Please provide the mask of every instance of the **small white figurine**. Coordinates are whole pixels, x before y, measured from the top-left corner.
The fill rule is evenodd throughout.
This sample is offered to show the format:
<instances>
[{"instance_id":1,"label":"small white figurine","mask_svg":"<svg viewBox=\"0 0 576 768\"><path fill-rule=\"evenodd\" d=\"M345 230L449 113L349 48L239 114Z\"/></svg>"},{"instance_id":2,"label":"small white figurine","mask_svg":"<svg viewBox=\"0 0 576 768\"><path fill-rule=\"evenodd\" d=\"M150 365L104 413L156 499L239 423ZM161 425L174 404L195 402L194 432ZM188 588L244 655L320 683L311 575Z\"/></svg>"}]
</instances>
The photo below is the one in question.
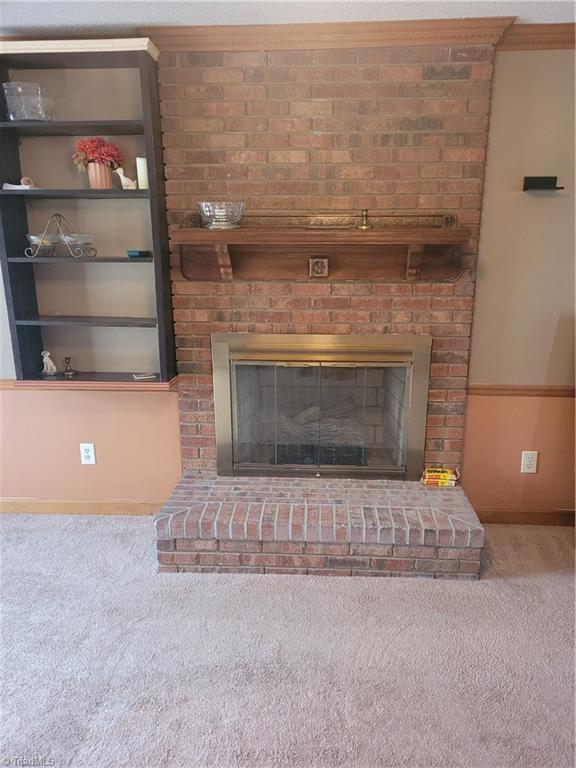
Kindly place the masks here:
<instances>
[{"instance_id":1,"label":"small white figurine","mask_svg":"<svg viewBox=\"0 0 576 768\"><path fill-rule=\"evenodd\" d=\"M57 374L57 369L55 365L50 356L51 353L48 351L43 351L41 352L43 364L42 375L45 376L53 376Z\"/></svg>"},{"instance_id":2,"label":"small white figurine","mask_svg":"<svg viewBox=\"0 0 576 768\"><path fill-rule=\"evenodd\" d=\"M122 187L124 189L128 189L128 190L137 188L137 182L128 178L124 173L123 168L119 167L113 172L117 173L120 178Z\"/></svg>"}]
</instances>

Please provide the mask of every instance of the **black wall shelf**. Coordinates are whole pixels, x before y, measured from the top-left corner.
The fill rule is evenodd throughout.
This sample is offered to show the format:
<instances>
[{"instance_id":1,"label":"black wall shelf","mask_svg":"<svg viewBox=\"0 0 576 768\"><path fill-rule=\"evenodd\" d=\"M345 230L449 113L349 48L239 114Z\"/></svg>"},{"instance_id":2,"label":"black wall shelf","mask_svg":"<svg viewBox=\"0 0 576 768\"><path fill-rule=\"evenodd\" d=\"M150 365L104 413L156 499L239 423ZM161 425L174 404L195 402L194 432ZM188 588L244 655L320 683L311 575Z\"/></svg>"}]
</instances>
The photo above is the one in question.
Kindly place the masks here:
<instances>
[{"instance_id":1,"label":"black wall shelf","mask_svg":"<svg viewBox=\"0 0 576 768\"><path fill-rule=\"evenodd\" d=\"M157 382L169 382L176 373L170 278L170 262L165 204L162 143L156 61L141 45L135 49L113 52L62 52L0 54L0 83L18 79L18 73L10 70L29 69L43 70L102 69L110 79L115 77L115 69L126 68L138 71L142 118L124 120L104 119L48 121L8 121L4 101L0 99L0 257L17 379L42 385L40 352L44 349L43 328L53 327L51 339L66 338L58 335L58 327L70 326L154 329ZM154 256L138 259L121 256L73 258L66 256L25 258L23 254L29 232L28 217L32 202L42 200L83 200L86 207L96 200L130 200L136 206L146 205L152 240L145 246ZM26 190L1 190L3 183L17 184L23 175L20 160L21 138L45 137L48 152L50 137L91 135L114 136L143 136L141 154L147 158L149 190L36 189ZM107 265L148 263L153 270L155 307L144 311L156 317L123 317L65 315L67 283L62 282L62 314L44 315L38 305L37 281L49 279L44 270L34 270L33 264L80 264ZM73 381L121 381L139 384L129 373L110 374L108 361L106 370L79 374ZM127 285L132 281L150 280L150 273L136 270L129 273ZM97 273L88 270L80 275L84 281L101 278ZM58 100L65 100L68 93L57 91Z\"/></svg>"},{"instance_id":2,"label":"black wall shelf","mask_svg":"<svg viewBox=\"0 0 576 768\"><path fill-rule=\"evenodd\" d=\"M135 385L142 382L148 384L161 381L159 375L155 375L152 379L148 378L144 380L135 380L132 372L79 372L74 376L69 378L61 374L51 377L45 377L38 375L28 380L31 381L44 382L53 386L58 384L68 386L72 389L75 388L75 384L86 382L106 382L131 383Z\"/></svg>"},{"instance_id":3,"label":"black wall shelf","mask_svg":"<svg viewBox=\"0 0 576 768\"><path fill-rule=\"evenodd\" d=\"M94 135L108 135L112 136L125 135L144 135L144 122L137 120L114 120L106 121L0 121L0 130L11 132L23 137L83 136Z\"/></svg>"},{"instance_id":4,"label":"black wall shelf","mask_svg":"<svg viewBox=\"0 0 576 768\"><path fill-rule=\"evenodd\" d=\"M7 257L8 263L24 263L33 264L37 263L46 264L93 264L127 264L150 263L154 262L152 257L129 258L127 257L95 257L85 256L81 257L61 256L42 257L38 256L33 258L23 257Z\"/></svg>"},{"instance_id":5,"label":"black wall shelf","mask_svg":"<svg viewBox=\"0 0 576 768\"><path fill-rule=\"evenodd\" d=\"M15 190L0 190L0 196L7 197L41 198L54 199L146 199L150 196L148 190L126 190L118 189L106 190L84 189L49 189L39 188L37 189Z\"/></svg>"},{"instance_id":6,"label":"black wall shelf","mask_svg":"<svg viewBox=\"0 0 576 768\"><path fill-rule=\"evenodd\" d=\"M558 186L558 176L540 176L538 177L524 177L523 186L523 191L559 191L564 190L564 186Z\"/></svg>"},{"instance_id":7,"label":"black wall shelf","mask_svg":"<svg viewBox=\"0 0 576 768\"><path fill-rule=\"evenodd\" d=\"M137 317L97 316L48 315L43 315L30 318L20 319L15 320L16 326L58 326L65 325L101 327L153 328L157 326L157 318Z\"/></svg>"}]
</instances>

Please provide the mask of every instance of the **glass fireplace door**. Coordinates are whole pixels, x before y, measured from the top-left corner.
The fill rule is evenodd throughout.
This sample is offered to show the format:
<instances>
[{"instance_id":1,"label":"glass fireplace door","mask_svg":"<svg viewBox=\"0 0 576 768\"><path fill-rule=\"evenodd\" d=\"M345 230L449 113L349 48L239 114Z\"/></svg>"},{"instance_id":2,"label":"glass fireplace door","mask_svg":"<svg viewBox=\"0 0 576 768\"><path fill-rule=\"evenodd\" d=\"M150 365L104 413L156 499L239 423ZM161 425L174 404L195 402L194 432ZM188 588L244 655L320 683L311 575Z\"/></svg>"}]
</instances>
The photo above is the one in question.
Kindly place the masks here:
<instances>
[{"instance_id":1,"label":"glass fireplace door","mask_svg":"<svg viewBox=\"0 0 576 768\"><path fill-rule=\"evenodd\" d=\"M233 465L239 471L272 469L283 470L316 470L341 469L404 472L406 462L406 408L410 366L366 363L333 363L234 361L231 365L231 380L233 435Z\"/></svg>"}]
</instances>

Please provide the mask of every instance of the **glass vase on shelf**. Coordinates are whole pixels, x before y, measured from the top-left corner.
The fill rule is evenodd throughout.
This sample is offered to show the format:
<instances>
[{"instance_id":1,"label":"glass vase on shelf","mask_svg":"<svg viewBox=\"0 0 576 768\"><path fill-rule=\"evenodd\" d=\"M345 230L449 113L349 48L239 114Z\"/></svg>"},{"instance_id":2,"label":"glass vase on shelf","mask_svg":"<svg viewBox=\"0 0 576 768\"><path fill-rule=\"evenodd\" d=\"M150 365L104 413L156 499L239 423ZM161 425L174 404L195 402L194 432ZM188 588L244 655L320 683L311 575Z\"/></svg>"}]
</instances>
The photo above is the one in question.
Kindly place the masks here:
<instances>
[{"instance_id":1,"label":"glass vase on shelf","mask_svg":"<svg viewBox=\"0 0 576 768\"><path fill-rule=\"evenodd\" d=\"M6 102L8 118L12 121L49 121L54 119L54 104L53 100L42 95L40 84L29 82L13 81L2 83Z\"/></svg>"}]
</instances>

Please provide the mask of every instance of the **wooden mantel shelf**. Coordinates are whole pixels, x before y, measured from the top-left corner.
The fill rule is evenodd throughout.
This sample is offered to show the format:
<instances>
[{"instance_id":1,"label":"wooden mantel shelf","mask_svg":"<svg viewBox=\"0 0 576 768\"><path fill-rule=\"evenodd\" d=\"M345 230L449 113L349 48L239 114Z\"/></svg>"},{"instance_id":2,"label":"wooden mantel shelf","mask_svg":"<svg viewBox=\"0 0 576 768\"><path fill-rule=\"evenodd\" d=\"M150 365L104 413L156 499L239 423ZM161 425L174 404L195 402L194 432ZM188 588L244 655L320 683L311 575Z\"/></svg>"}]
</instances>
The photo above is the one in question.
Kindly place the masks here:
<instances>
[{"instance_id":1,"label":"wooden mantel shelf","mask_svg":"<svg viewBox=\"0 0 576 768\"><path fill-rule=\"evenodd\" d=\"M236 245L324 245L329 244L352 245L453 245L464 244L469 238L470 234L467 229L460 227L381 227L365 230L352 227L315 227L241 227L225 230L211 230L204 228L184 228L171 231L171 242L180 245L213 245L217 244Z\"/></svg>"},{"instance_id":2,"label":"wooden mantel shelf","mask_svg":"<svg viewBox=\"0 0 576 768\"><path fill-rule=\"evenodd\" d=\"M180 248L182 275L189 280L215 279L220 280L242 279L253 280L289 279L294 280L310 279L313 273L311 259L326 259L327 274L313 279L350 280L452 280L458 277L462 247L469 240L469 230L459 226L379 226L366 230L353 226L243 226L233 229L212 230L199 227L179 228L170 233L172 245Z\"/></svg>"}]
</instances>

